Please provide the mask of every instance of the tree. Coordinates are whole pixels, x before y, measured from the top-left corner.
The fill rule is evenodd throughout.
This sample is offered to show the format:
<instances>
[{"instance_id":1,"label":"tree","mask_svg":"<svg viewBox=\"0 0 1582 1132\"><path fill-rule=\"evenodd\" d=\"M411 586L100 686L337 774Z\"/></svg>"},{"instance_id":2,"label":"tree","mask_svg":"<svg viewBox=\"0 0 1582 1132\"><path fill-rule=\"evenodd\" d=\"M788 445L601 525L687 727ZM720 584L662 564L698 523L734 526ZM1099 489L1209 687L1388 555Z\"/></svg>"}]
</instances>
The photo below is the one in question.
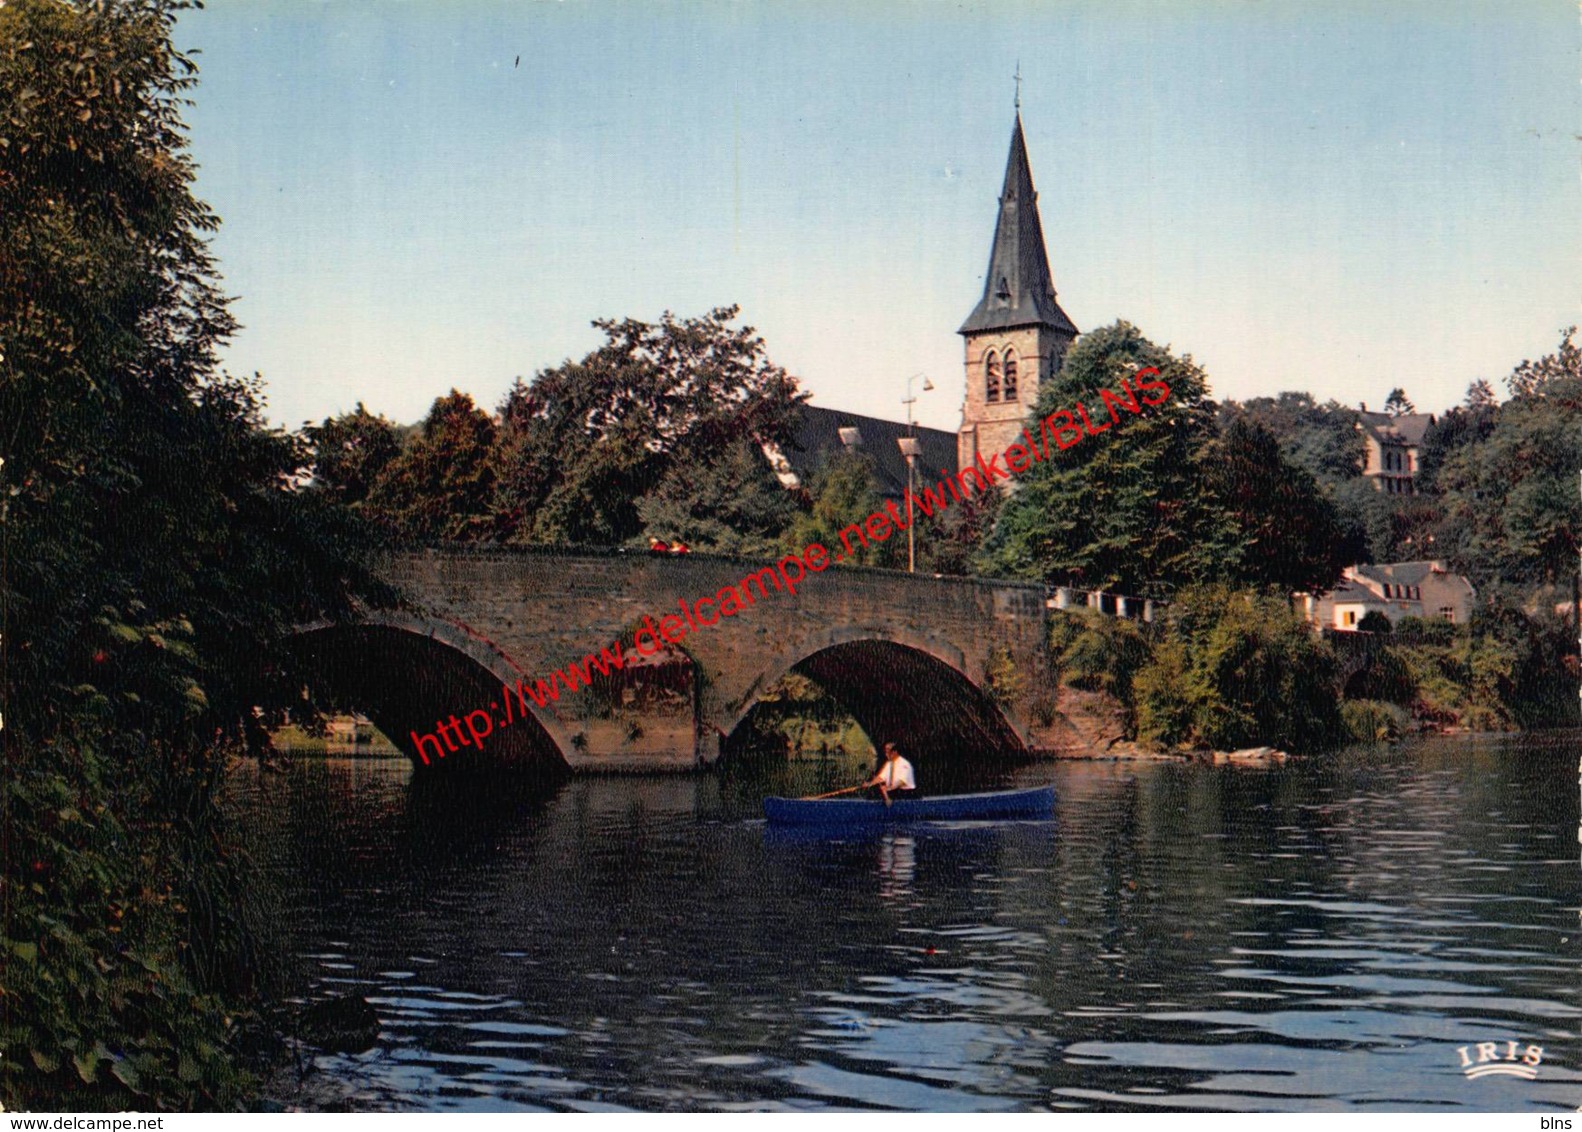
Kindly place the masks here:
<instances>
[{"instance_id":1,"label":"tree","mask_svg":"<svg viewBox=\"0 0 1582 1132\"><path fill-rule=\"evenodd\" d=\"M1577 469L1582 466L1582 354L1571 341L1575 331L1570 328L1554 354L1520 363L1506 381L1514 396L1488 417L1472 420L1470 437L1444 455L1434 480L1443 494L1445 518L1438 531L1439 543L1480 588L1494 582L1530 585L1568 580L1575 570L1582 513L1577 490Z\"/></svg>"},{"instance_id":2,"label":"tree","mask_svg":"<svg viewBox=\"0 0 1582 1132\"><path fill-rule=\"evenodd\" d=\"M475 406L470 396L455 390L435 400L417 438L401 454L384 466L367 498L367 513L404 539L422 542L486 537L493 532L492 510L495 482L489 456L497 432L490 416Z\"/></svg>"},{"instance_id":3,"label":"tree","mask_svg":"<svg viewBox=\"0 0 1582 1132\"><path fill-rule=\"evenodd\" d=\"M764 555L773 552L797 513L792 495L778 482L763 454L744 438L728 445L708 463L693 465L673 464L655 490L636 501L644 533L668 542L678 538L693 549L741 555Z\"/></svg>"},{"instance_id":4,"label":"tree","mask_svg":"<svg viewBox=\"0 0 1582 1132\"><path fill-rule=\"evenodd\" d=\"M291 625L347 610L345 577L361 578L348 526L321 495L296 490L310 455L302 440L263 425L259 383L219 372L215 353L234 327L206 240L219 221L195 195L180 112L195 69L170 43L178 3L154 0L114 4L13 0L0 7L0 510L5 542L0 590L5 636L4 916L3 1100L8 1108L233 1107L242 1082L226 1052L266 964L249 903L252 886L217 795L229 747L263 740L263 725L300 703L300 684L289 678Z\"/></svg>"},{"instance_id":5,"label":"tree","mask_svg":"<svg viewBox=\"0 0 1582 1132\"><path fill-rule=\"evenodd\" d=\"M1578 328L1574 325L1563 330L1560 343L1555 353L1543 356L1536 361L1523 360L1506 380L1507 386L1513 397L1538 395L1551 383L1582 380L1582 348L1573 341Z\"/></svg>"},{"instance_id":6,"label":"tree","mask_svg":"<svg viewBox=\"0 0 1582 1132\"><path fill-rule=\"evenodd\" d=\"M1484 379L1478 379L1469 384L1464 403L1464 407L1468 410L1474 412L1492 411L1498 407L1498 400L1490 383Z\"/></svg>"},{"instance_id":7,"label":"tree","mask_svg":"<svg viewBox=\"0 0 1582 1132\"><path fill-rule=\"evenodd\" d=\"M1357 625L1358 631L1376 633L1389 633L1393 630L1391 623L1386 615L1378 610L1371 610L1360 619Z\"/></svg>"},{"instance_id":8,"label":"tree","mask_svg":"<svg viewBox=\"0 0 1582 1132\"><path fill-rule=\"evenodd\" d=\"M354 411L326 419L318 426L309 426L304 432L313 447L313 486L341 504L355 506L365 501L382 472L401 453L404 430L381 415L373 416L360 401Z\"/></svg>"},{"instance_id":9,"label":"tree","mask_svg":"<svg viewBox=\"0 0 1582 1132\"><path fill-rule=\"evenodd\" d=\"M1275 398L1259 397L1240 403L1229 401L1222 403L1220 414L1221 427L1227 427L1235 418L1242 417L1265 428L1275 436L1289 459L1307 470L1330 491L1344 483L1360 478L1365 454L1365 444L1357 424L1358 412L1332 400L1320 406L1305 392L1281 392Z\"/></svg>"},{"instance_id":10,"label":"tree","mask_svg":"<svg viewBox=\"0 0 1582 1132\"><path fill-rule=\"evenodd\" d=\"M1325 590L1362 545L1356 530L1348 529L1314 476L1286 459L1274 434L1241 412L1230 413L1222 433L1201 369L1144 339L1135 328L1123 322L1082 337L1072 349L1059 376L1041 389L1038 417L1080 403L1103 419L1099 391L1120 392L1120 379L1145 366L1156 367L1171 396L1156 408L1136 418L1124 415L1098 435L1033 466L1006 501L983 555L993 569L1054 580L1076 579L1093 586L1144 596L1162 596L1179 586L1214 580L1286 589ZM1317 409L1306 395L1286 395L1270 415L1288 421Z\"/></svg>"},{"instance_id":11,"label":"tree","mask_svg":"<svg viewBox=\"0 0 1582 1132\"><path fill-rule=\"evenodd\" d=\"M1415 413L1415 407L1402 388L1393 388L1385 401L1384 411L1393 416L1405 415Z\"/></svg>"},{"instance_id":12,"label":"tree","mask_svg":"<svg viewBox=\"0 0 1582 1132\"><path fill-rule=\"evenodd\" d=\"M1152 745L1199 744L1222 750L1268 744L1296 752L1321 750L1334 746L1343 734L1336 694L1337 679L1334 653L1282 599L1216 586L1188 589L1169 606L1163 625L1164 639L1134 680L1139 740Z\"/></svg>"},{"instance_id":13,"label":"tree","mask_svg":"<svg viewBox=\"0 0 1582 1132\"><path fill-rule=\"evenodd\" d=\"M794 378L768 360L763 341L750 326L732 327L738 308L722 306L699 318L681 320L666 312L657 325L632 319L595 321L607 341L580 361L540 373L531 384L516 383L501 408L502 434L493 462L499 485L495 506L513 541L625 544L644 532L637 500L660 487L673 470L684 478L733 455L735 444L789 444L796 428L798 407L805 399ZM674 500L674 480L666 492Z\"/></svg>"},{"instance_id":14,"label":"tree","mask_svg":"<svg viewBox=\"0 0 1582 1132\"><path fill-rule=\"evenodd\" d=\"M983 551L996 523L1006 497L1004 493L997 491L973 492L944 511L925 516L914 508L916 564L917 571L952 576L964 576L986 572Z\"/></svg>"},{"instance_id":15,"label":"tree","mask_svg":"<svg viewBox=\"0 0 1582 1132\"><path fill-rule=\"evenodd\" d=\"M990 568L1010 575L1081 582L1137 595L1159 595L1195 579L1218 576L1227 557L1235 554L1239 538L1227 515L1211 506L1201 489L1205 447L1216 435L1214 410L1202 371L1187 357L1179 358L1149 341L1132 325L1123 321L1082 336L1070 350L1059 374L1042 384L1035 413L1038 418L1082 404L1103 421L1099 391L1121 392L1121 381L1145 367L1155 367L1171 391L1167 400L1139 416L1122 415L1118 424L1063 451L1051 445L1048 458L1032 466L1005 503L983 553Z\"/></svg>"},{"instance_id":16,"label":"tree","mask_svg":"<svg viewBox=\"0 0 1582 1132\"><path fill-rule=\"evenodd\" d=\"M1260 426L1240 418L1233 419L1220 438L1210 443L1206 461L1205 490L1216 506L1225 510L1241 536L1237 557L1230 569L1241 584L1277 587L1285 591L1323 592L1331 588L1345 566L1356 561L1362 548L1354 533L1343 528L1338 512L1309 472L1286 461L1273 434Z\"/></svg>"},{"instance_id":17,"label":"tree","mask_svg":"<svg viewBox=\"0 0 1582 1132\"><path fill-rule=\"evenodd\" d=\"M847 449L833 453L813 476L809 491L812 500L808 511L797 516L783 541L784 548L799 552L811 543L818 543L832 552L845 549L840 533L854 524L861 525L872 514L883 510L884 502L874 486L875 476L871 457L860 450ZM852 553L846 556L847 563L858 565L904 568L906 563L906 540L902 534L880 542L850 537Z\"/></svg>"}]
</instances>

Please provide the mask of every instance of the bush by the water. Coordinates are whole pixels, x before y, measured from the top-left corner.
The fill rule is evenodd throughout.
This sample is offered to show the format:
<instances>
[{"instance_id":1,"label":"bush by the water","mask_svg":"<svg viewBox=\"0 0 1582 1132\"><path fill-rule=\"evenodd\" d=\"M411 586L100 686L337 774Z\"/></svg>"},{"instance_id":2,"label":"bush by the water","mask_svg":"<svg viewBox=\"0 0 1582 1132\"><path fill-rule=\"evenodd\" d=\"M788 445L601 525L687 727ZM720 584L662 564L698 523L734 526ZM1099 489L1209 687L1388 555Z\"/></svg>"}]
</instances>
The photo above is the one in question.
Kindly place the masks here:
<instances>
[{"instance_id":1,"label":"bush by the water","mask_svg":"<svg viewBox=\"0 0 1582 1132\"><path fill-rule=\"evenodd\" d=\"M1333 653L1283 599L1225 587L1198 587L1181 592L1160 621L1146 631L1135 624L1086 612L1055 615L1050 638L1066 683L1112 694L1135 721L1136 738L1153 747L1206 746L1222 749L1271 744L1295 751L1319 750L1336 744L1344 736L1336 702L1336 671Z\"/></svg>"},{"instance_id":2,"label":"bush by the water","mask_svg":"<svg viewBox=\"0 0 1582 1132\"><path fill-rule=\"evenodd\" d=\"M1351 739L1361 743L1392 742L1406 734L1410 727L1410 715L1397 704L1372 700L1349 700L1341 704L1341 714L1346 732Z\"/></svg>"}]
</instances>

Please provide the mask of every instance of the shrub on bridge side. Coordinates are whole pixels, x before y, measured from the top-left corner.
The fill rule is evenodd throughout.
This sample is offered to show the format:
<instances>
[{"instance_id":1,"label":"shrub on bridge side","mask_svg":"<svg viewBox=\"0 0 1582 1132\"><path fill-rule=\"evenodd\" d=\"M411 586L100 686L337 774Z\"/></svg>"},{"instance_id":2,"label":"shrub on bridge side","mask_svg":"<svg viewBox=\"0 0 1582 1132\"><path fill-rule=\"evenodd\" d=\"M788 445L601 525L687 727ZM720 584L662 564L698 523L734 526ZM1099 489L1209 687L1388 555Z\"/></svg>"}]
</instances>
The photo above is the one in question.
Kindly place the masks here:
<instances>
[{"instance_id":1,"label":"shrub on bridge side","mask_svg":"<svg viewBox=\"0 0 1582 1132\"><path fill-rule=\"evenodd\" d=\"M1134 683L1137 674L1152 658L1152 650L1143 630L1137 623L1090 610L1058 612L1052 615L1049 636L1050 648L1063 682L1080 689L1104 693L1114 698L1123 709L1128 734L1135 734L1136 710Z\"/></svg>"}]
</instances>

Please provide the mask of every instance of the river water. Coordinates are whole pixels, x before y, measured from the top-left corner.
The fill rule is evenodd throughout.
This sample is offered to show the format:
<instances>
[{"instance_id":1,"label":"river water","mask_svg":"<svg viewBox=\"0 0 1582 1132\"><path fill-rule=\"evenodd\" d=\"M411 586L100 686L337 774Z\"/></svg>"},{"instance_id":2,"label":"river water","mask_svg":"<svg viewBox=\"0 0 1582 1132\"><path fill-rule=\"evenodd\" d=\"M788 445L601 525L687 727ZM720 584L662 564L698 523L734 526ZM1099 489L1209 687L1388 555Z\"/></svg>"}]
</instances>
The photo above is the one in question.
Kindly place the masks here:
<instances>
[{"instance_id":1,"label":"river water","mask_svg":"<svg viewBox=\"0 0 1582 1132\"><path fill-rule=\"evenodd\" d=\"M234 796L284 897L279 921L300 961L299 995L361 994L382 1022L377 1048L359 1055L319 1055L304 1090L278 1085L276 1101L393 1110L631 1109L1150 1110L1576 1110L1582 1101L1582 932L1579 928L1578 735L1434 739L1270 767L1124 762L1041 763L1016 772L1016 783L1053 782L1060 798L1053 823L912 828L847 841L784 837L761 822L759 798L818 786L806 765L708 777L574 779L547 798L517 802L427 790L398 761L302 758L285 774L243 771ZM1485 1042L1503 1069L1542 1049L1535 1078L1463 1074Z\"/></svg>"}]
</instances>

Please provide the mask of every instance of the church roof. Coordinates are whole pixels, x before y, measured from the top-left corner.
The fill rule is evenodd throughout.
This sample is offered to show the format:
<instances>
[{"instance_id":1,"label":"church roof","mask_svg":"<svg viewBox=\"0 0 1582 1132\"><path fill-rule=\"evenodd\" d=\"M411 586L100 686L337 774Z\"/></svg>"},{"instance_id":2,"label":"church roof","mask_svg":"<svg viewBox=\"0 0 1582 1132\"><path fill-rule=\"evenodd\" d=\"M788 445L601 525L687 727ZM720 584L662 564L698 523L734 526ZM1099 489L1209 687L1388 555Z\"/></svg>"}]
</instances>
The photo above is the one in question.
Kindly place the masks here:
<instances>
[{"instance_id":1,"label":"church roof","mask_svg":"<svg viewBox=\"0 0 1582 1132\"><path fill-rule=\"evenodd\" d=\"M907 466L896 440L908 434L906 424L807 404L802 407L802 422L793 445L783 451L784 457L803 485L809 484L819 467L833 455L849 446L840 434L845 428L851 440L873 459L876 490L886 498L902 499L907 485ZM955 471L957 438L956 433L917 425L912 430L922 449L916 470L919 480L927 479L930 484Z\"/></svg>"},{"instance_id":2,"label":"church roof","mask_svg":"<svg viewBox=\"0 0 1582 1132\"><path fill-rule=\"evenodd\" d=\"M1057 303L1040 221L1019 113L1016 119L1000 201L1000 210L982 299L958 332L962 334L1031 325L1046 325L1073 335L1079 332Z\"/></svg>"}]
</instances>

